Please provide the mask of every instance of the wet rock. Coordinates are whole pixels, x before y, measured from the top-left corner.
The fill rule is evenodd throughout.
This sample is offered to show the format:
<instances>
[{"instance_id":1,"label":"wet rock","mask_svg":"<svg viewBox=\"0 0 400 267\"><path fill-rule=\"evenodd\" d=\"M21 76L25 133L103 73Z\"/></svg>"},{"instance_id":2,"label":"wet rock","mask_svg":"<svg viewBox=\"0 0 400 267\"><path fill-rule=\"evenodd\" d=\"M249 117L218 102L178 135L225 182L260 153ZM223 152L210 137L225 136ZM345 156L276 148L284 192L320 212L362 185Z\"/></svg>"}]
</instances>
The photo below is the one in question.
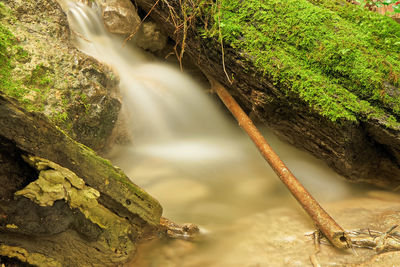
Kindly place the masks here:
<instances>
[{"instance_id":1,"label":"wet rock","mask_svg":"<svg viewBox=\"0 0 400 267\"><path fill-rule=\"evenodd\" d=\"M13 55L15 65L12 71L12 76L20 87L20 92L13 95L29 110L43 113L62 129L75 139L96 150L100 150L105 147L117 120L121 105L118 89L119 78L111 68L75 49L71 41L76 33L70 33L66 17L56 0L23 1L19 0L4 1L5 7L0 10L0 22L11 31L17 41L16 47Z\"/></svg>"},{"instance_id":2,"label":"wet rock","mask_svg":"<svg viewBox=\"0 0 400 267\"><path fill-rule=\"evenodd\" d=\"M139 31L135 40L136 44L140 47L144 49L149 51L154 52L160 51L166 47L167 41L167 36L163 33L161 29L156 23L152 22L144 22Z\"/></svg>"},{"instance_id":3,"label":"wet rock","mask_svg":"<svg viewBox=\"0 0 400 267\"><path fill-rule=\"evenodd\" d=\"M98 2L102 9L102 15L106 29L112 33L127 35L132 33L139 25L141 21L138 15L135 7L130 0L99 0Z\"/></svg>"}]
</instances>

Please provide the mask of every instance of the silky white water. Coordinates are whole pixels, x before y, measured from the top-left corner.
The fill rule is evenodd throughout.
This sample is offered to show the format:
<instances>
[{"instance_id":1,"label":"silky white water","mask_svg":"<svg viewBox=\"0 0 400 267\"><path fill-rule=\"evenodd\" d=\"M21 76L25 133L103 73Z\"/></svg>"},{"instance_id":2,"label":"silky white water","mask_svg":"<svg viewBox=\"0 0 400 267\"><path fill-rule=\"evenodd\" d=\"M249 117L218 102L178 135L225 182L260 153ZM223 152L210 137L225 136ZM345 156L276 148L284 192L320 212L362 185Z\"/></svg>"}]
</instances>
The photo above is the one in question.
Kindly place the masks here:
<instances>
[{"instance_id":1,"label":"silky white water","mask_svg":"<svg viewBox=\"0 0 400 267\"><path fill-rule=\"evenodd\" d=\"M123 45L123 39L106 32L96 7L90 8L82 4L70 2L68 15L71 28L76 38L76 44L79 49L114 68L120 78L120 89L123 100L123 108L129 115L128 125L133 137L133 143L116 149L110 156L114 164L122 168L134 182L142 187L160 201L164 209L164 216L178 223L190 222L200 225L216 243L223 243L223 231L237 220L251 214L282 206L298 206L248 139L233 120L220 110L212 96L206 94L207 88L202 88L184 73L174 67L158 62L148 60L143 51L137 49L131 44ZM269 132L265 131L268 140L291 170L321 203L345 198L355 192L322 162L280 141ZM204 257L211 253L202 251Z\"/></svg>"}]
</instances>

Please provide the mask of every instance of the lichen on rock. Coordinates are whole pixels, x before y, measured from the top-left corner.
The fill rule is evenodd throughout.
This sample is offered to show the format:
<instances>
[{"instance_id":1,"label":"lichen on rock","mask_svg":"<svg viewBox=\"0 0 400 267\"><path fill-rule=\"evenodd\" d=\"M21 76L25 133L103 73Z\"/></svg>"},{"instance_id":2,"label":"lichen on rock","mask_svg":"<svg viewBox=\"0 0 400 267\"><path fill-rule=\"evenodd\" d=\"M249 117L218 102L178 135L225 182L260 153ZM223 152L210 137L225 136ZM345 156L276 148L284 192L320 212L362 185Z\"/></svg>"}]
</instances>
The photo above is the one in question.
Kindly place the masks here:
<instances>
[{"instance_id":1,"label":"lichen on rock","mask_svg":"<svg viewBox=\"0 0 400 267\"><path fill-rule=\"evenodd\" d=\"M15 195L20 196L24 196L41 206L52 206L55 201L60 200L65 200L73 208L78 208L82 211L87 208L91 208L98 205L97 198L101 195L98 191L90 187L86 186L84 180L76 176L76 174L65 168L55 163L45 159L33 156L23 156L24 160L39 171L39 175L38 179L31 183L23 189L16 192Z\"/></svg>"},{"instance_id":2,"label":"lichen on rock","mask_svg":"<svg viewBox=\"0 0 400 267\"><path fill-rule=\"evenodd\" d=\"M0 255L4 255L11 258L15 258L21 261L22 262L37 266L46 267L59 267L63 266L61 263L54 259L52 259L43 255L39 253L31 253L29 252L25 249L20 247L4 245L5 244L0 244Z\"/></svg>"},{"instance_id":3,"label":"lichen on rock","mask_svg":"<svg viewBox=\"0 0 400 267\"><path fill-rule=\"evenodd\" d=\"M27 110L43 113L62 129L67 132L70 136L96 150L100 150L104 148L117 120L121 105L118 89L119 78L111 68L77 50L70 42L70 33L66 17L56 0L23 1L19 0L0 2L0 30L2 37L0 41L0 49L5 56L1 56L0 74L2 91L19 100Z\"/></svg>"},{"instance_id":4,"label":"lichen on rock","mask_svg":"<svg viewBox=\"0 0 400 267\"><path fill-rule=\"evenodd\" d=\"M124 173L97 155L94 151L75 141L51 124L43 114L27 112L0 91L0 180L5 186L1 189L0 202L0 237L2 244L24 248L30 253L38 253L57 260L64 266L82 266L89 265L114 266L124 262L134 255L137 240L154 234L159 224L162 208L156 200L130 181Z\"/></svg>"},{"instance_id":5,"label":"lichen on rock","mask_svg":"<svg viewBox=\"0 0 400 267\"><path fill-rule=\"evenodd\" d=\"M79 178L75 173L55 163L43 158L32 156L23 156L24 160L39 171L39 177L24 188L16 192L15 196L24 196L40 206L52 206L55 201L62 200L68 203L71 209L77 209L90 221L103 229L99 238L105 247L111 247L110 249L120 249L122 243L124 246L133 247L134 243L126 237L132 234L133 230L129 222L125 219L118 216L96 201L100 196L100 192L86 185L83 179ZM125 252L133 249L126 248Z\"/></svg>"}]
</instances>

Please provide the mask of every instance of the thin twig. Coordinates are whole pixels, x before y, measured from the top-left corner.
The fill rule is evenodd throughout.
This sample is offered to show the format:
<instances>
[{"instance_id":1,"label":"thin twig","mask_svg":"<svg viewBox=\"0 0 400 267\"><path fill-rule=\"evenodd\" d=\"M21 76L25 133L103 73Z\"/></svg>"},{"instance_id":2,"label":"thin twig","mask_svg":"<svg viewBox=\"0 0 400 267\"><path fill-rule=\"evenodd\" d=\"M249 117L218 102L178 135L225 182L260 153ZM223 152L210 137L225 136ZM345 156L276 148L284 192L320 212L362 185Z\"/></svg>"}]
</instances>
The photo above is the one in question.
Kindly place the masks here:
<instances>
[{"instance_id":1,"label":"thin twig","mask_svg":"<svg viewBox=\"0 0 400 267\"><path fill-rule=\"evenodd\" d=\"M319 204L301 184L280 159L278 155L273 150L258 130L250 119L234 99L221 84L211 77L208 77L212 90L216 92L225 105L230 111L239 123L239 126L243 128L255 144L258 149L269 164L278 176L309 215L321 231L330 241L336 248L349 248L351 245L351 241L345 232L323 208Z\"/></svg>"},{"instance_id":2,"label":"thin twig","mask_svg":"<svg viewBox=\"0 0 400 267\"><path fill-rule=\"evenodd\" d=\"M233 82L230 78L226 70L225 61L225 54L224 50L223 39L221 29L221 10L219 0L217 5L218 11L218 24L219 36L221 48L222 56L222 64L223 70L230 84L234 83Z\"/></svg>"},{"instance_id":3,"label":"thin twig","mask_svg":"<svg viewBox=\"0 0 400 267\"><path fill-rule=\"evenodd\" d=\"M177 21L176 23L175 18L176 17L178 16L173 8L169 3L167 0L163 0L163 2L167 5L170 15L170 16L175 27L176 29L177 25Z\"/></svg>"},{"instance_id":4,"label":"thin twig","mask_svg":"<svg viewBox=\"0 0 400 267\"><path fill-rule=\"evenodd\" d=\"M186 42L187 32L188 27L187 22L187 15L184 8L185 8L181 1L182 0L178 0L180 1L181 11L183 15L183 35L182 40L181 49L178 60L179 58L180 69L183 70L182 61L183 56L184 54Z\"/></svg>"}]
</instances>

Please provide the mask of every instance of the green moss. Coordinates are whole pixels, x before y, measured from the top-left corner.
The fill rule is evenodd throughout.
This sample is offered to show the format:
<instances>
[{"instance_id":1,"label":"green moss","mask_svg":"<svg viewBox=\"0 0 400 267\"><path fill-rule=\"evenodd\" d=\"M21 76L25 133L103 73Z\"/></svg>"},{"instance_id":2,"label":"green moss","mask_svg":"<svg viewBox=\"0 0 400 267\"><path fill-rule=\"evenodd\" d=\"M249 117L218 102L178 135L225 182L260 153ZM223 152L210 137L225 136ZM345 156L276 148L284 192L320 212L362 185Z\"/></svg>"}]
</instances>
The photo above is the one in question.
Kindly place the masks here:
<instances>
[{"instance_id":1,"label":"green moss","mask_svg":"<svg viewBox=\"0 0 400 267\"><path fill-rule=\"evenodd\" d=\"M18 41L12 33L6 26L5 24L0 23L0 89L8 95L18 100L23 104L25 108L31 111L34 110L40 110L40 106L36 105L34 101L26 97L32 91L28 87L24 85L23 81L16 79L13 74L13 70L17 62L28 62L30 58L29 54L22 47L18 46ZM0 3L0 18L10 16L11 11L4 6L4 4Z\"/></svg>"},{"instance_id":2,"label":"green moss","mask_svg":"<svg viewBox=\"0 0 400 267\"><path fill-rule=\"evenodd\" d=\"M22 63L26 63L30 61L31 59L31 58L28 52L21 47L19 46L14 47L16 48L15 58L18 62Z\"/></svg>"},{"instance_id":3,"label":"green moss","mask_svg":"<svg viewBox=\"0 0 400 267\"><path fill-rule=\"evenodd\" d=\"M51 72L51 68L47 67L43 64L39 64L32 70L31 75L29 78L29 82L30 84L40 88L45 88L50 86L53 82L53 80Z\"/></svg>"},{"instance_id":4,"label":"green moss","mask_svg":"<svg viewBox=\"0 0 400 267\"><path fill-rule=\"evenodd\" d=\"M4 25L0 24L0 86L4 92L16 91L16 84L12 80L11 72L13 68L13 58L10 52L12 51L16 43L16 41L13 35Z\"/></svg>"},{"instance_id":5,"label":"green moss","mask_svg":"<svg viewBox=\"0 0 400 267\"><path fill-rule=\"evenodd\" d=\"M218 6L209 2L209 5L203 5L203 14L211 26L200 28L204 37L218 39L222 37L225 44L241 51L243 56L261 71L287 96L295 94L303 100L313 109L333 121L349 120L356 121L365 116L379 117L384 110L391 119L387 122L395 125L400 117L400 99L398 90L400 83L400 66L399 62L400 42L400 25L387 17L367 11L344 0L271 0L267 1L259 0L240 1L232 0L221 0Z\"/></svg>"}]
</instances>

